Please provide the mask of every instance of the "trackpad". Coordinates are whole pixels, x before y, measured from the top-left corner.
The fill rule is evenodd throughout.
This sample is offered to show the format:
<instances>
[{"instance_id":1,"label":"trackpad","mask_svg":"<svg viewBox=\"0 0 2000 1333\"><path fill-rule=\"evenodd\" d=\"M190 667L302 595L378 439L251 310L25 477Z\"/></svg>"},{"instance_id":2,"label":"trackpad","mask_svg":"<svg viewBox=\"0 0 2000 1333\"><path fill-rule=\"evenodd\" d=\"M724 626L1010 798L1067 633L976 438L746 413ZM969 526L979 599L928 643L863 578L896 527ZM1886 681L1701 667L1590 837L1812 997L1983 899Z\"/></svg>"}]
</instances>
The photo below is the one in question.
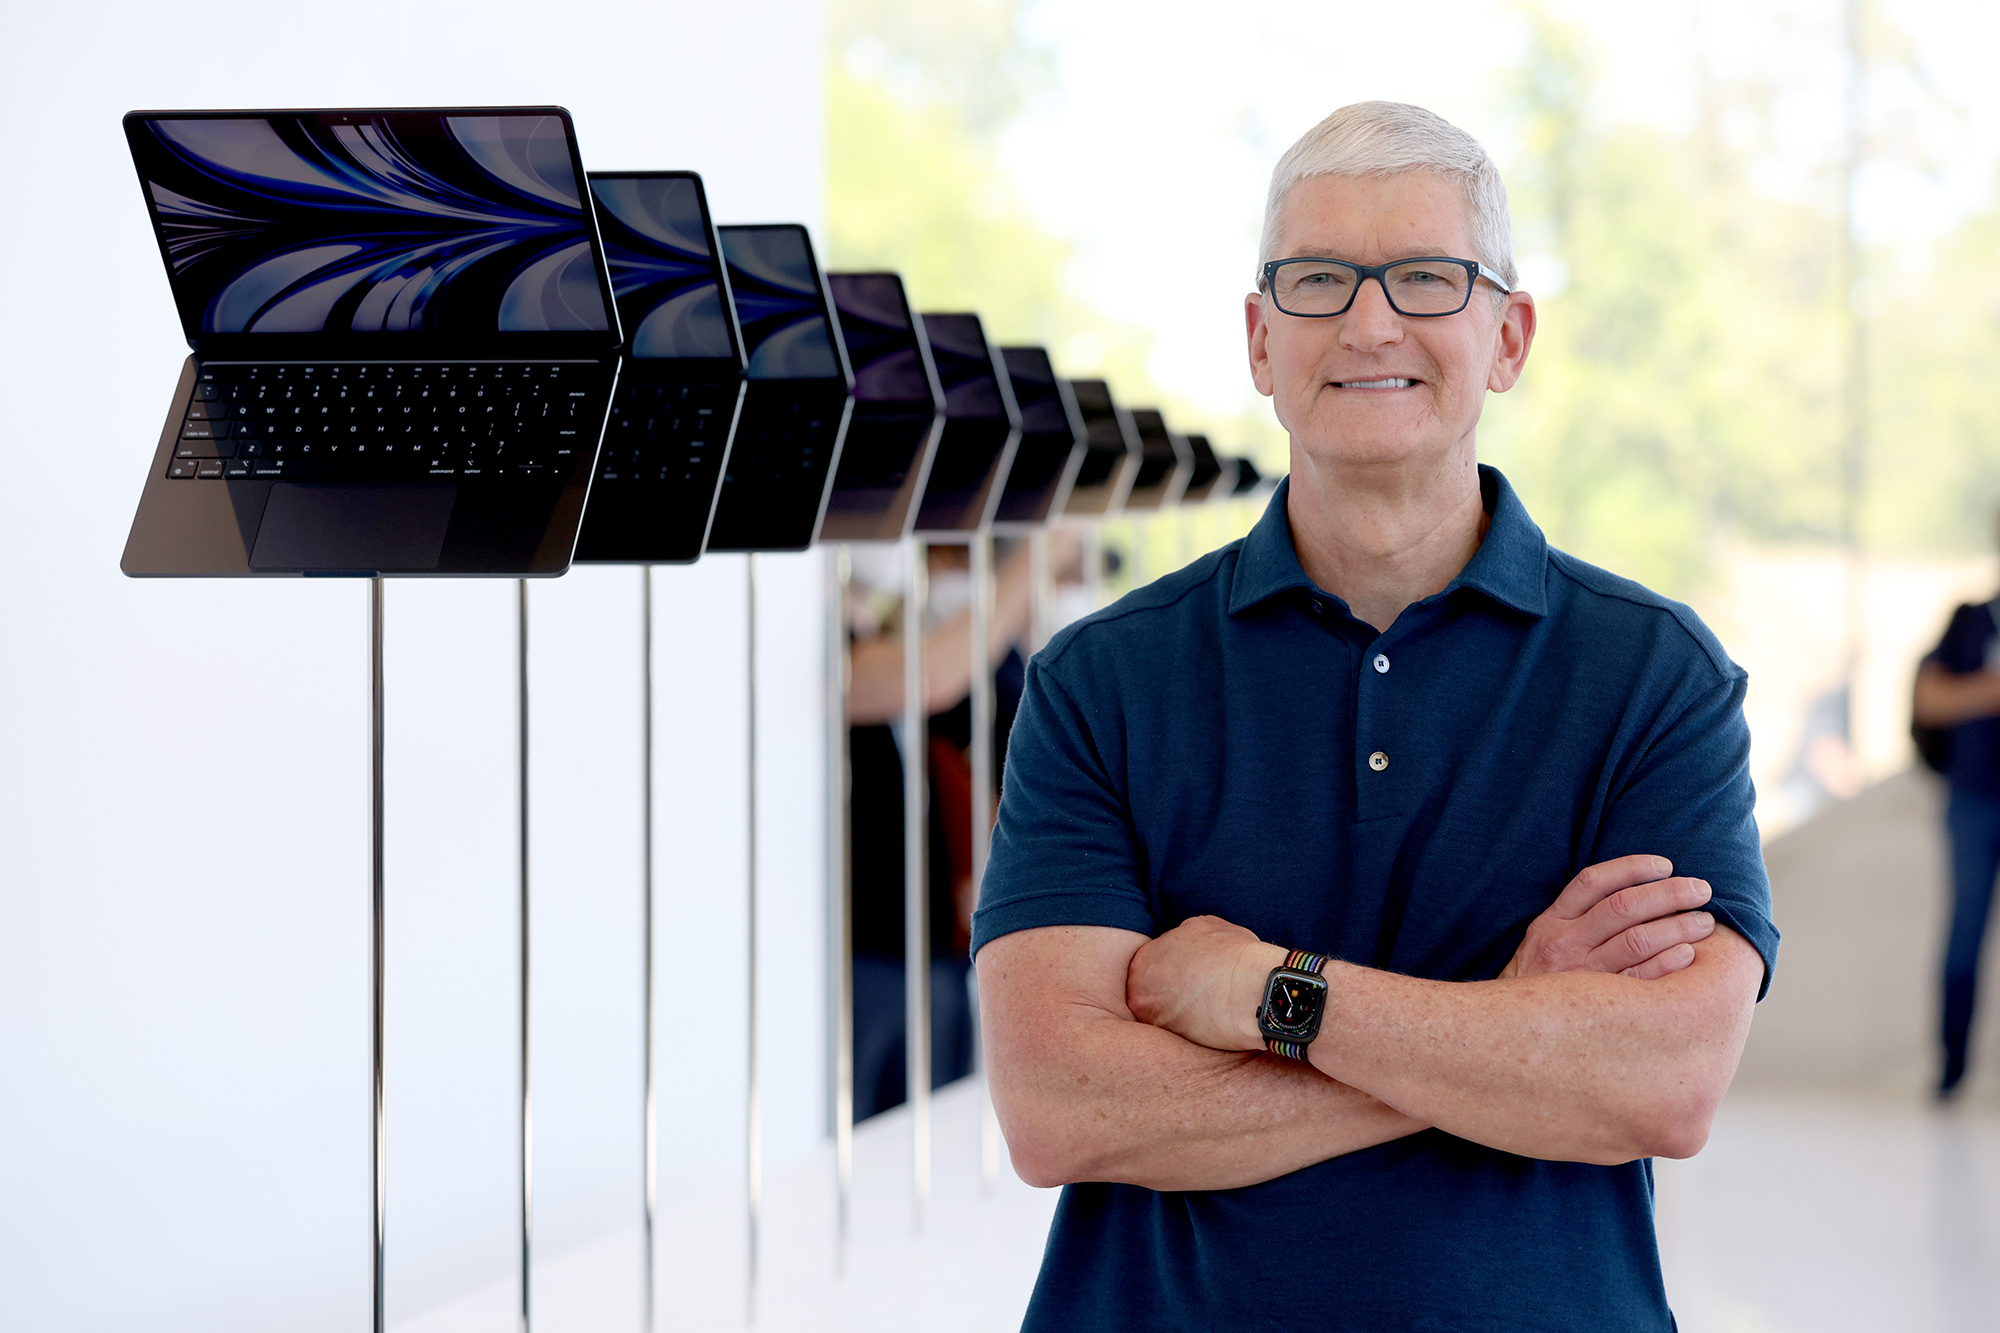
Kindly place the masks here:
<instances>
[{"instance_id":1,"label":"trackpad","mask_svg":"<svg viewBox=\"0 0 2000 1333\"><path fill-rule=\"evenodd\" d=\"M322 485L280 482L273 484L250 560L251 569L366 572L433 569L438 563L456 495L455 486Z\"/></svg>"}]
</instances>

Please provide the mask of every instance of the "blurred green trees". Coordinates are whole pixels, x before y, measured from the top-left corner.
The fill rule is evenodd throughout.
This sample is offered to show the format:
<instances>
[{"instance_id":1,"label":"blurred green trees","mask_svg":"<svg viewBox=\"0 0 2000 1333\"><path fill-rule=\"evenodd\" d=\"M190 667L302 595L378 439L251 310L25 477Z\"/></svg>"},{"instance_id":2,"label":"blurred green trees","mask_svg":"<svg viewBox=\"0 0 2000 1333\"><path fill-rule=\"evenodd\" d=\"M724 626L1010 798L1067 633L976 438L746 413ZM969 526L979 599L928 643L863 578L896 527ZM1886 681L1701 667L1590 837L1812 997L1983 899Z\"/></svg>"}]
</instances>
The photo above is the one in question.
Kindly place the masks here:
<instances>
[{"instance_id":1,"label":"blurred green trees","mask_svg":"<svg viewBox=\"0 0 2000 1333\"><path fill-rule=\"evenodd\" d=\"M1146 369L1153 339L1148 329L1111 317L1078 299L1067 279L1072 247L1042 230L1019 200L998 160L997 137L1023 105L1049 85L1054 61L1023 35L1018 0L836 0L829 6L827 266L833 270L890 269L902 273L912 300L921 310L977 310L990 336L1004 343L1048 346L1065 375L1107 378L1123 403L1161 406L1182 430L1207 430L1224 453L1255 450L1266 467L1283 471L1284 440L1268 417L1240 417L1162 390Z\"/></svg>"},{"instance_id":2,"label":"blurred green trees","mask_svg":"<svg viewBox=\"0 0 2000 1333\"><path fill-rule=\"evenodd\" d=\"M1508 171L1524 282L1537 296L1541 327L1524 379L1510 395L1488 401L1481 451L1510 475L1554 544L1664 590L1683 593L1701 578L1716 537L1731 530L1757 539L1832 539L1837 535L1843 322L1837 288L1838 218L1757 192L1748 169L1758 145L1724 140L1718 129L1723 107L1709 105L1699 131L1684 138L1637 126L1594 127L1586 57L1574 32L1532 15L1533 42L1505 92L1521 128L1522 156ZM1768 107L1739 106L1753 126Z\"/></svg>"},{"instance_id":3,"label":"blurred green trees","mask_svg":"<svg viewBox=\"0 0 2000 1333\"><path fill-rule=\"evenodd\" d=\"M1880 273L1864 290L1870 318L1871 454L1864 530L1874 544L1885 549L1966 552L1990 550L1995 537L1994 510L2000 499L2000 215L1988 210L1959 227L1921 268Z\"/></svg>"},{"instance_id":4,"label":"blurred green trees","mask_svg":"<svg viewBox=\"0 0 2000 1333\"><path fill-rule=\"evenodd\" d=\"M1591 53L1575 31L1526 9L1527 51L1494 85L1517 147L1503 164L1512 191L1518 252L1542 321L1522 384L1488 403L1481 453L1507 471L1556 545L1676 595L1698 589L1722 538L1830 544L1838 539L1846 334L1836 162L1786 173L1786 188L1771 184L1780 90L1704 79L1697 122L1685 132L1605 121L1595 111ZM1148 337L1077 302L1065 278L1071 252L1028 217L999 168L994 139L1022 103L1045 88L1053 62L1021 37L1017 0L835 0L829 81L829 244L833 265L898 267L922 306L978 308L1000 338L1045 341L1072 374L1105 373L1127 401L1160 400L1186 429L1207 428L1223 447L1263 444L1262 460L1282 467L1283 445L1269 419L1228 419L1159 391L1144 372ZM1867 331L1869 396L1862 537L1873 550L1948 554L1987 549L2000 467L2000 212L1970 220L1929 255L1867 255L1861 297Z\"/></svg>"},{"instance_id":5,"label":"blurred green trees","mask_svg":"<svg viewBox=\"0 0 2000 1333\"><path fill-rule=\"evenodd\" d=\"M1829 544L1838 539L1846 361L1836 163L1824 164L1819 198L1789 198L1759 181L1775 149L1776 89L1705 82L1697 127L1685 136L1632 126L1594 126L1588 56L1576 33L1530 11L1529 54L1505 82L1504 102L1520 124L1523 153L1509 168L1519 250L1529 267L1567 279L1538 296L1542 329L1522 385L1488 407L1482 451L1511 475L1556 544L1667 591L1684 593L1702 580L1719 537ZM1865 253L1858 299L1865 329L1867 401L1860 532L1867 549L1904 554L1960 554L1989 549L2000 464L2000 217L1990 212L1968 221L1931 254ZM1884 61L1908 61L1908 45L1881 31ZM1922 152L1879 133L1875 154Z\"/></svg>"}]
</instances>

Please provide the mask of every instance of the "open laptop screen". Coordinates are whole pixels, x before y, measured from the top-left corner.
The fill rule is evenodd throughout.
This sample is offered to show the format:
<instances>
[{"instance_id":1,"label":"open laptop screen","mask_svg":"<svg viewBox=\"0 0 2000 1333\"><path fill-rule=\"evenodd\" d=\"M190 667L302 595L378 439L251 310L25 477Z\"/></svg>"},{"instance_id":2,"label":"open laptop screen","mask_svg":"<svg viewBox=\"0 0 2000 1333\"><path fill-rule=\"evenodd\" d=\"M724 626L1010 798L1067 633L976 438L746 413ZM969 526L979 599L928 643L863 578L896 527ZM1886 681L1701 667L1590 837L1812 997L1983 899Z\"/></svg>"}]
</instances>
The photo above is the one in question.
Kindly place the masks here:
<instances>
[{"instance_id":1,"label":"open laptop screen","mask_svg":"<svg viewBox=\"0 0 2000 1333\"><path fill-rule=\"evenodd\" d=\"M691 173L591 173L590 182L621 321L627 335L629 354L638 359L737 360L736 340L699 178Z\"/></svg>"},{"instance_id":2,"label":"open laptop screen","mask_svg":"<svg viewBox=\"0 0 2000 1333\"><path fill-rule=\"evenodd\" d=\"M1021 418L1021 438L993 519L998 528L1039 525L1059 510L1083 451L1084 426L1065 384L1057 378L1046 350L1040 347L1008 347L1001 351Z\"/></svg>"},{"instance_id":3,"label":"open laptop screen","mask_svg":"<svg viewBox=\"0 0 2000 1333\"><path fill-rule=\"evenodd\" d=\"M973 417L1007 418L1008 412L997 378L993 360L977 316L957 314L925 315L925 327L938 376L946 398L948 418Z\"/></svg>"},{"instance_id":4,"label":"open laptop screen","mask_svg":"<svg viewBox=\"0 0 2000 1333\"><path fill-rule=\"evenodd\" d=\"M1075 426L1070 407L1065 403L1047 352L1041 347L1008 347L1002 351L1020 413L1023 432L1074 434Z\"/></svg>"},{"instance_id":5,"label":"open laptop screen","mask_svg":"<svg viewBox=\"0 0 2000 1333\"><path fill-rule=\"evenodd\" d=\"M725 226L719 231L738 320L748 352L748 375L753 379L842 379L845 373L835 342L821 280L804 226L794 224Z\"/></svg>"},{"instance_id":6,"label":"open laptop screen","mask_svg":"<svg viewBox=\"0 0 2000 1333\"><path fill-rule=\"evenodd\" d=\"M889 273L829 273L828 284L835 303L854 376L854 398L863 403L919 403L928 410L933 401L933 383L900 277Z\"/></svg>"},{"instance_id":7,"label":"open laptop screen","mask_svg":"<svg viewBox=\"0 0 2000 1333\"><path fill-rule=\"evenodd\" d=\"M125 122L187 335L421 335L478 340L501 334L616 334L607 284L567 118L555 107L474 111L318 111L241 114L132 113Z\"/></svg>"}]
</instances>

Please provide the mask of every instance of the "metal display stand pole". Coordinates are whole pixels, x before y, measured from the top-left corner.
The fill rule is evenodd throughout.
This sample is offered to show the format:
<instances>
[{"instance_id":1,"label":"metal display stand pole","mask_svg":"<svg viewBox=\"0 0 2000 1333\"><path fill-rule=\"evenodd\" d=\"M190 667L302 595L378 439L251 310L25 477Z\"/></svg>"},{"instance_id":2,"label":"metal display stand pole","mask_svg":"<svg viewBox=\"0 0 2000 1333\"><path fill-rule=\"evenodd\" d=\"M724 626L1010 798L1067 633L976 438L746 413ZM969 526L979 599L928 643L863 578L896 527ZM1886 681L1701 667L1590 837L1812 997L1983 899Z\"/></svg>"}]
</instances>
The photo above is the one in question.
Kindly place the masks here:
<instances>
[{"instance_id":1,"label":"metal display stand pole","mask_svg":"<svg viewBox=\"0 0 2000 1333\"><path fill-rule=\"evenodd\" d=\"M1083 584L1086 595L1086 611L1094 611L1103 604L1104 582L1104 544L1101 524L1093 521L1084 528L1081 538L1083 569Z\"/></svg>"},{"instance_id":2,"label":"metal display stand pole","mask_svg":"<svg viewBox=\"0 0 2000 1333\"><path fill-rule=\"evenodd\" d=\"M385 744L384 711L384 581L378 576L370 580L369 611L370 677L372 890L371 903L372 1029L372 1064L373 1102L371 1127L373 1230L374 1234L373 1333L386 1333L385 1205L386 1201L386 1148L384 1110L385 880L384 814Z\"/></svg>"},{"instance_id":3,"label":"metal display stand pole","mask_svg":"<svg viewBox=\"0 0 2000 1333\"><path fill-rule=\"evenodd\" d=\"M852 866L849 836L851 820L851 780L848 696L851 683L851 661L845 607L851 578L851 551L844 542L833 549L828 565L828 693L829 797L827 842L830 895L829 963L834 985L831 1043L833 1059L833 1119L836 1177L835 1273L844 1274L851 1213L854 1112L852 919Z\"/></svg>"},{"instance_id":4,"label":"metal display stand pole","mask_svg":"<svg viewBox=\"0 0 2000 1333\"><path fill-rule=\"evenodd\" d=\"M747 1214L746 1324L754 1323L759 1253L759 1229L762 1179L758 1023L757 854L757 585L758 557L754 552L746 556L747 741L746 840L747 864L747 982L748 1002L745 1178Z\"/></svg>"},{"instance_id":5,"label":"metal display stand pole","mask_svg":"<svg viewBox=\"0 0 2000 1333\"><path fill-rule=\"evenodd\" d=\"M989 530L974 534L970 547L972 669L970 699L971 723L971 872L974 905L978 903L990 850L993 822L993 788L995 704L995 683L990 640L994 598L993 539ZM982 1187L990 1188L997 1178L999 1135L997 1120L989 1094L981 1097L980 1161ZM983 1071L983 1050L979 1050L975 1028L975 1047Z\"/></svg>"},{"instance_id":6,"label":"metal display stand pole","mask_svg":"<svg viewBox=\"0 0 2000 1333\"><path fill-rule=\"evenodd\" d=\"M529 775L528 581L521 578L518 582L517 646L519 725L518 752L519 851L519 1006L520 1094L520 1295L519 1328L526 1333L531 1325L532 1142L530 964Z\"/></svg>"},{"instance_id":7,"label":"metal display stand pole","mask_svg":"<svg viewBox=\"0 0 2000 1333\"><path fill-rule=\"evenodd\" d=\"M903 610L904 668L903 726L905 901L906 1094L912 1112L913 1222L918 1231L923 1228L930 1194L930 1086L931 1082L927 825L927 721L923 663L924 622L927 597L927 545L914 537L906 542L909 582Z\"/></svg>"},{"instance_id":8,"label":"metal display stand pole","mask_svg":"<svg viewBox=\"0 0 2000 1333\"><path fill-rule=\"evenodd\" d=\"M656 1321L655 1236L658 1168L656 1070L654 1052L655 997L654 956L654 865L653 832L654 810L653 737L653 565L642 566L641 654L642 658L642 985L643 1105L642 1140L644 1224L643 1329L650 1333Z\"/></svg>"},{"instance_id":9,"label":"metal display stand pole","mask_svg":"<svg viewBox=\"0 0 2000 1333\"><path fill-rule=\"evenodd\" d=\"M1030 532L1027 539L1030 544L1030 604L1028 642L1031 655L1045 644L1050 636L1049 623L1053 617L1054 581L1050 548L1050 534L1047 526L1038 526Z\"/></svg>"}]
</instances>

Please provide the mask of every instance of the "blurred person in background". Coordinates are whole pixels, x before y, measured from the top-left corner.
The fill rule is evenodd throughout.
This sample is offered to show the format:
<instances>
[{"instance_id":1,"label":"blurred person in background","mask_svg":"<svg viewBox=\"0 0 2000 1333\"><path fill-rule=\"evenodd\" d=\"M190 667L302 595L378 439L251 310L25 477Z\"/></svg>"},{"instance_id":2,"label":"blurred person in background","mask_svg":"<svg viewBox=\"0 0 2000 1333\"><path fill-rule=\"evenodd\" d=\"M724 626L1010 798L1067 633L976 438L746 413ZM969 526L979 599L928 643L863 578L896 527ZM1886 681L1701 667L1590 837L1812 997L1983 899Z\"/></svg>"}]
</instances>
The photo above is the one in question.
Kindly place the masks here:
<instances>
[{"instance_id":1,"label":"blurred person in background","mask_svg":"<svg viewBox=\"0 0 2000 1333\"><path fill-rule=\"evenodd\" d=\"M908 570L903 547L859 543L850 548L852 567L847 615L850 632L850 833L852 898L854 1115L860 1121L906 1101L905 925L903 768L900 732L904 683L902 617ZM968 948L973 907L971 746L972 600L968 547L939 544L928 547L924 659L927 715L929 903L933 1087L941 1087L971 1073L974 1041ZM1020 540L998 558L986 668L996 672L994 755L998 766L1020 694L1031 600L1028 542ZM1058 528L1051 531L1052 562L1059 573L1075 565L1075 531Z\"/></svg>"},{"instance_id":2,"label":"blurred person in background","mask_svg":"<svg viewBox=\"0 0 2000 1333\"><path fill-rule=\"evenodd\" d=\"M2000 862L2000 622L2000 598L1988 603L1958 605L1938 646L1922 660L1914 683L1912 716L1919 728L1943 729L1944 755L1932 754L1950 784L1945 822L1952 864L1952 906L1943 963L1942 1029L1943 1067L1937 1091L1941 1100L1953 1098L1966 1074L1980 957Z\"/></svg>"},{"instance_id":3,"label":"blurred person in background","mask_svg":"<svg viewBox=\"0 0 2000 1333\"><path fill-rule=\"evenodd\" d=\"M973 939L990 1084L1017 1173L1063 1191L1025 1324L1028 1330L1281 1328L1669 1330L1648 1158L1697 1153L1729 1084L1777 950L1749 780L1744 675L1689 609L1549 548L1505 479L1475 457L1483 399L1516 383L1534 340L1535 303L1515 286L1505 186L1477 141L1422 108L1370 102L1338 110L1285 154L1273 171L1255 293L1245 299L1251 374L1291 436L1291 471L1253 533L1058 633L1030 664Z\"/></svg>"}]
</instances>

